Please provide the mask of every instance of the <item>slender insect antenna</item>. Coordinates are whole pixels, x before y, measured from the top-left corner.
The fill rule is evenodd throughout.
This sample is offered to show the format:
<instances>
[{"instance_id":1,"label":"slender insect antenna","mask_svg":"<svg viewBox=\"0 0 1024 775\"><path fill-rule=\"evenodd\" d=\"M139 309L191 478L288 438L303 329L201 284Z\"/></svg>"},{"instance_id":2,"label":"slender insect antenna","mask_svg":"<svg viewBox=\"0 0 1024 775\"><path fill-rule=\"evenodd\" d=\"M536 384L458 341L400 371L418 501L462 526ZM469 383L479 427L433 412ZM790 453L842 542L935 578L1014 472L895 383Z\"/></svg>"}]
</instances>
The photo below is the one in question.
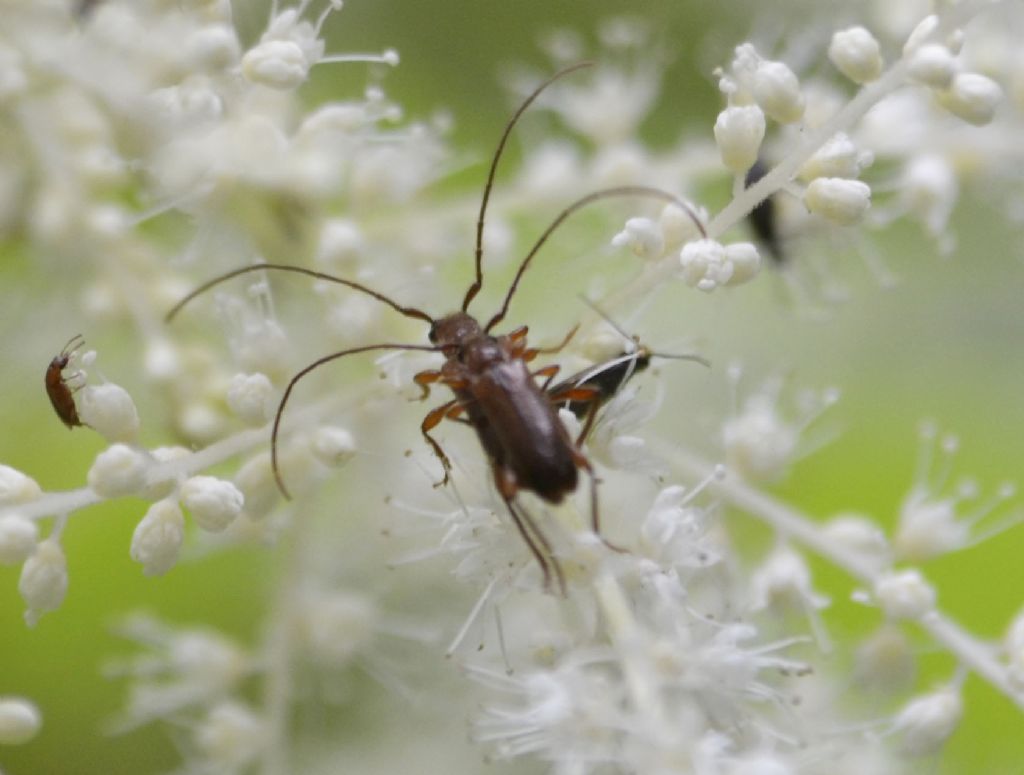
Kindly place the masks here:
<instances>
[{"instance_id":1,"label":"slender insect antenna","mask_svg":"<svg viewBox=\"0 0 1024 775\"><path fill-rule=\"evenodd\" d=\"M473 299L482 287L482 238L486 211L498 164L511 132L520 117L542 92L555 81L568 74L584 68L593 66L594 62L584 61L567 67L557 72L533 91L523 102L508 122L500 139L493 157L483 192L477 224L475 250L475 280L466 293L461 309L464 313Z\"/></svg>"},{"instance_id":2,"label":"slender insect antenna","mask_svg":"<svg viewBox=\"0 0 1024 775\"><path fill-rule=\"evenodd\" d=\"M487 333L505 317L514 294L522 277L534 256L558 227L570 216L587 205L596 201L609 198L630 196L647 197L661 200L677 206L683 210L693 222L703 237L707 236L705 228L696 214L690 206L674 194L656 188L644 186L622 186L597 191L585 196L566 207L554 220L543 233L522 261L499 312L492 317L483 330Z\"/></svg>"},{"instance_id":3,"label":"slender insect antenna","mask_svg":"<svg viewBox=\"0 0 1024 775\"><path fill-rule=\"evenodd\" d=\"M262 263L236 269L213 278L198 287L176 304L165 316L165 322L170 323L184 306L197 297L214 287L228 280L246 273L264 270L273 270L301 274L318 279L343 285L368 295L387 305L406 317L422 320L433 325L434 319L426 313L416 308L403 306L381 293L359 283L316 271L297 266L268 263Z\"/></svg>"},{"instance_id":4,"label":"slender insect antenna","mask_svg":"<svg viewBox=\"0 0 1024 775\"><path fill-rule=\"evenodd\" d=\"M65 344L60 353L60 358L66 358L70 359L71 355L85 344L84 337L79 333L74 336Z\"/></svg>"},{"instance_id":5,"label":"slender insect antenna","mask_svg":"<svg viewBox=\"0 0 1024 775\"><path fill-rule=\"evenodd\" d=\"M416 345L387 343L356 347L336 352L320 358L302 369L292 377L287 386L276 411L271 436L271 460L273 473L278 487L285 499L291 500L291 495L284 483L279 467L277 450L279 431L284 410L294 388L300 380L316 369L325 364L349 355L378 350L411 350L431 352L440 352L443 348L426 345Z\"/></svg>"},{"instance_id":6,"label":"slender insect antenna","mask_svg":"<svg viewBox=\"0 0 1024 775\"><path fill-rule=\"evenodd\" d=\"M656 352L641 344L636 336L630 336L623 327L617 324L612 317L594 302L580 293L580 300L594 311L598 315L620 336L636 348L636 352L627 352L600 365L605 368L610 368L619 363L624 363L629 360L635 360L639 357L656 358L666 358L670 360L691 360L711 370L711 360L695 353Z\"/></svg>"}]
</instances>

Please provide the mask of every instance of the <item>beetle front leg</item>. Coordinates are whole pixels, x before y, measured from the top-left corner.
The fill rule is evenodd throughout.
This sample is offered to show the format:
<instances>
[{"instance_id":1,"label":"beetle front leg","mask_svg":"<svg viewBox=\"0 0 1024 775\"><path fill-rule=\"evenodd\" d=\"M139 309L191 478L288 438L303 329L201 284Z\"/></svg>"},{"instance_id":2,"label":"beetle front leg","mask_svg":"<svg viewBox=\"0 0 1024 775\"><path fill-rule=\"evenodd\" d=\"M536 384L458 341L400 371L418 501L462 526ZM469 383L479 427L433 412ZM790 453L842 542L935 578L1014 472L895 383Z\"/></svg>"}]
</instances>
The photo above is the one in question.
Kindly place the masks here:
<instances>
[{"instance_id":1,"label":"beetle front leg","mask_svg":"<svg viewBox=\"0 0 1024 775\"><path fill-rule=\"evenodd\" d=\"M421 424L421 431L425 439L441 462L444 470L444 476L441 481L435 483L433 487L439 487L448 483L452 466L450 460L438 442L430 435L429 431L436 427L457 404L458 400L452 400L430 411Z\"/></svg>"},{"instance_id":2,"label":"beetle front leg","mask_svg":"<svg viewBox=\"0 0 1024 775\"><path fill-rule=\"evenodd\" d=\"M418 373L413 377L415 383L421 388L422 394L416 400L421 401L425 400L430 394L430 385L442 380L442 372L437 370L426 370Z\"/></svg>"}]
</instances>

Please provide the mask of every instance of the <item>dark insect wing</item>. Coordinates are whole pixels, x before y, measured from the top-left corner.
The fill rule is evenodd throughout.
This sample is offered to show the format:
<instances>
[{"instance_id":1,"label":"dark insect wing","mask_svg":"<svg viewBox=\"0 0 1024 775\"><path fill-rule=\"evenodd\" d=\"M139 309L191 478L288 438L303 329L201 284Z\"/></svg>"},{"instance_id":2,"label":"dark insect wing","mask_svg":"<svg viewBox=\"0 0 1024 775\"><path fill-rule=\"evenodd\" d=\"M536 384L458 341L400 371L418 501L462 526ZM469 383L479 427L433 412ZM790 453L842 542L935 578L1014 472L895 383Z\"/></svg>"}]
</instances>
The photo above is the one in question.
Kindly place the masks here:
<instances>
[{"instance_id":1,"label":"dark insect wing","mask_svg":"<svg viewBox=\"0 0 1024 775\"><path fill-rule=\"evenodd\" d=\"M582 419L584 416L609 400L618 392L633 375L648 368L652 355L645 347L640 347L635 352L625 353L587 368L548 388L547 393L553 400L569 409L575 416ZM586 387L594 389L595 395L591 399L558 401L558 396L572 389Z\"/></svg>"}]
</instances>

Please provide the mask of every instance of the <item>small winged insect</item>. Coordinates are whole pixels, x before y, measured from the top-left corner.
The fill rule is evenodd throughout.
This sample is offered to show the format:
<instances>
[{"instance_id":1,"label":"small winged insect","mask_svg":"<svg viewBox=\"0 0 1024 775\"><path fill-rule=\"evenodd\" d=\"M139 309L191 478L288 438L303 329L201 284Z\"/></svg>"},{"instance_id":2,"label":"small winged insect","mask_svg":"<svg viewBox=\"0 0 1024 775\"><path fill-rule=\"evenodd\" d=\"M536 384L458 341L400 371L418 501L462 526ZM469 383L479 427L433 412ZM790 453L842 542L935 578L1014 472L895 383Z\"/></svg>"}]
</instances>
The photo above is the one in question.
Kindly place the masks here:
<instances>
[{"instance_id":1,"label":"small winged insect","mask_svg":"<svg viewBox=\"0 0 1024 775\"><path fill-rule=\"evenodd\" d=\"M751 211L748 217L751 228L760 242L777 265L782 265L786 263L787 256L783 246L779 226L779 213L774 197L769 196L756 205ZM768 173L769 168L760 158L751 166L745 177L745 187L749 188L756 183Z\"/></svg>"},{"instance_id":2,"label":"small winged insect","mask_svg":"<svg viewBox=\"0 0 1024 775\"><path fill-rule=\"evenodd\" d=\"M61 421L70 429L85 425L79 418L74 396L74 392L78 389L70 386L68 381L76 376L65 377L63 372L67 367L74 353L84 345L84 340L79 333L68 341L59 354L52 359L46 370L44 380L46 390L54 410Z\"/></svg>"},{"instance_id":3,"label":"small winged insect","mask_svg":"<svg viewBox=\"0 0 1024 775\"><path fill-rule=\"evenodd\" d=\"M580 468L590 476L592 528L600 536L596 481L592 465L579 447L583 439L572 440L557 416L556 404L566 401L587 402L600 396L599 388L570 385L548 390L559 369L557 364L531 371L529 363L541 353L557 352L565 343L549 350L528 347L526 325L500 336L490 332L504 320L518 285L535 255L559 226L575 212L596 201L627 196L653 198L681 208L703 234L704 228L689 206L673 194L645 186L623 186L596 191L568 205L541 234L521 262L498 312L484 326L466 310L483 286L482 239L486 211L499 160L513 127L526 109L556 79L592 64L585 62L565 68L537 87L522 103L507 124L497 146L484 187L476 226L475 277L465 293L460 310L437 319L418 308L404 306L360 283L291 265L259 264L236 269L206 282L178 303L167 315L168 322L189 301L220 283L248 272L271 270L296 273L339 284L375 298L404 316L428 323L430 345L378 343L343 350L319 358L295 374L287 385L276 414L272 432L272 467L283 495L290 497L278 467L277 442L284 410L296 384L312 371L329 362L358 353L387 350L440 352L446 358L440 369L420 372L413 378L426 399L432 385L439 383L451 388L455 398L431 410L421 423L421 433L444 467L443 485L449 479L451 460L430 432L444 420L456 420L472 426L490 463L497 491L506 505L516 527L542 571L545 588L550 588L554 576L563 595L566 591L565 575L554 556L553 547L536 522L515 499L522 489L556 505L577 488Z\"/></svg>"},{"instance_id":4,"label":"small winged insect","mask_svg":"<svg viewBox=\"0 0 1024 775\"><path fill-rule=\"evenodd\" d=\"M594 394L585 400L567 400L560 403L580 419L595 419L597 408L614 398L633 376L646 370L654 358L695 361L709 367L711 363L700 356L692 354L672 354L655 352L640 342L639 337L629 335L617 324L594 304L585 299L585 303L604 319L624 340L623 351L615 356L586 368L549 388L549 395L556 396L572 389L589 388ZM583 434L584 438L589 429L585 429Z\"/></svg>"}]
</instances>

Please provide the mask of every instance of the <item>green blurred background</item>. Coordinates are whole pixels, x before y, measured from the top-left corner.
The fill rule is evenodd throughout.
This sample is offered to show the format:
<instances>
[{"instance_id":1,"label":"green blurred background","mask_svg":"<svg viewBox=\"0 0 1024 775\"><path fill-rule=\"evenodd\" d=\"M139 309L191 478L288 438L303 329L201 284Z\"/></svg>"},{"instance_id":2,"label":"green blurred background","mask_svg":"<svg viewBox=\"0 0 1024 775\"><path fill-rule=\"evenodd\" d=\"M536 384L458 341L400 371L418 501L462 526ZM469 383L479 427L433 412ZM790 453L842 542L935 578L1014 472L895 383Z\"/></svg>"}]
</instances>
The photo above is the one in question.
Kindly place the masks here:
<instances>
[{"instance_id":1,"label":"green blurred background","mask_svg":"<svg viewBox=\"0 0 1024 775\"><path fill-rule=\"evenodd\" d=\"M766 276L728 296L693 298L681 314L664 298L653 316L672 317L708 341L717 364L741 356L756 374L791 369L798 384L842 387L844 400L828 414L827 425L843 432L838 440L801 464L779 489L785 497L822 519L841 510L862 510L889 524L912 479L919 420L932 417L963 438L956 472L976 474L987 493L1005 479L1022 480L1021 438L1024 427L1024 374L1019 355L1024 325L1020 296L1024 281L1019 238L981 195L963 203L954 221L961 248L952 260L941 260L914 228L897 229L882 246L901 283L883 292L852 258L846 274L853 296L822 322L809 322L781 299L778 277ZM102 662L127 648L109 632L116 615L139 607L157 611L170 622L207 622L246 641L256 637L273 582L274 557L267 549L243 549L182 566L160 579L144 578L126 552L132 531L145 505L140 501L120 501L75 515L64 534L71 578L67 601L32 630L23 626L17 568L0 567L0 694L23 694L44 709L44 732L28 746L0 748L0 768L8 775L47 773L154 773L173 769L179 760L167 732L153 727L112 739L99 731L123 701L123 686L100 676ZM351 0L329 22L329 51L399 50L403 63L384 80L388 93L413 117L424 118L443 107L455 117L454 143L481 161L487 158L510 107L499 77L511 65L550 68L536 41L554 27L567 27L591 38L597 21L626 11L649 18L673 57L656 113L644 131L653 143L665 143L687 131L708 133L719 105L710 72L753 27L788 22L763 4L647 1L636 3L570 0L453 3L410 0ZM52 416L41 383L44 367L66 338L44 339L37 333L62 315L69 322L58 330L79 331L75 291L34 268L16 245L6 244L0 257L0 352L7 369L0 406L0 461L33 475L46 490L78 487L101 444L91 433L68 433ZM1024 530L1017 530L986 544L925 565L946 611L980 635L998 637L1022 602ZM966 717L940 762L922 762L922 772L1020 773L1024 756L1021 714L1010 703L972 677L966 689ZM851 587L847 578L819 564L820 583L837 601L825 619L836 638L869 630L877 615L846 602ZM359 65L319 67L307 89L312 100L350 94L365 82ZM132 382L133 342L121 342L124 358L118 377L139 401L143 416L159 416L159 408L147 406L142 375ZM950 675L950 661L941 654L925 653L921 689ZM238 20L246 40L259 33L258 15ZM113 332L107 332L106 351L118 346ZM712 396L696 394L695 408ZM151 426L147 443L160 442Z\"/></svg>"}]
</instances>

